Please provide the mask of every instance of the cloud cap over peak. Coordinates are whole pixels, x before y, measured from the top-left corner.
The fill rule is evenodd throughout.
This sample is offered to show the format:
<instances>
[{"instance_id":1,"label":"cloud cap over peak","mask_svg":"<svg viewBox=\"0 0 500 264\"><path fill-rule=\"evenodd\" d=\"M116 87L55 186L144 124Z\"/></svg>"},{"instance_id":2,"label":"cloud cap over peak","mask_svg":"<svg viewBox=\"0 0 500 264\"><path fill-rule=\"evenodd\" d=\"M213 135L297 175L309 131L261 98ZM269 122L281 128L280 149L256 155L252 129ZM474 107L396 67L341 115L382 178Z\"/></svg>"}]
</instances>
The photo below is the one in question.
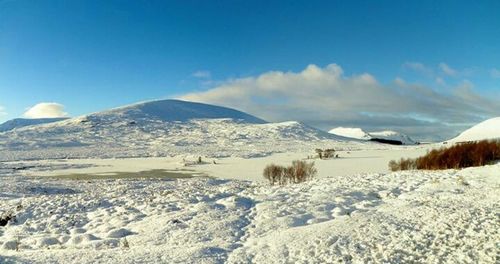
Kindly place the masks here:
<instances>
[{"instance_id":1,"label":"cloud cap over peak","mask_svg":"<svg viewBox=\"0 0 500 264\"><path fill-rule=\"evenodd\" d=\"M64 106L62 104L51 102L41 102L29 108L23 115L23 117L28 118L53 118L68 117L68 112L67 114L64 110Z\"/></svg>"}]
</instances>

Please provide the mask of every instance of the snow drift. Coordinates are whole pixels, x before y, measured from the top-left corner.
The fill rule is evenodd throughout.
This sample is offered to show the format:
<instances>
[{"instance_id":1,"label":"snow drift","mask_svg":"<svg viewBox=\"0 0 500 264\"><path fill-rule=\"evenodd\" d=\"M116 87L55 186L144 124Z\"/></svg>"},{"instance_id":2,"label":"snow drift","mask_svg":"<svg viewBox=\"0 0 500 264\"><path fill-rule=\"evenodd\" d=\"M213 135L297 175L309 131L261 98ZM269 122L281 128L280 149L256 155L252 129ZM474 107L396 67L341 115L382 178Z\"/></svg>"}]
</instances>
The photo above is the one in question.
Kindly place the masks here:
<instances>
[{"instance_id":1,"label":"snow drift","mask_svg":"<svg viewBox=\"0 0 500 264\"><path fill-rule=\"evenodd\" d=\"M490 139L500 139L500 117L495 117L497 118L492 118L482 122L466 130L456 137L450 140L452 142L461 142L476 141Z\"/></svg>"}]
</instances>

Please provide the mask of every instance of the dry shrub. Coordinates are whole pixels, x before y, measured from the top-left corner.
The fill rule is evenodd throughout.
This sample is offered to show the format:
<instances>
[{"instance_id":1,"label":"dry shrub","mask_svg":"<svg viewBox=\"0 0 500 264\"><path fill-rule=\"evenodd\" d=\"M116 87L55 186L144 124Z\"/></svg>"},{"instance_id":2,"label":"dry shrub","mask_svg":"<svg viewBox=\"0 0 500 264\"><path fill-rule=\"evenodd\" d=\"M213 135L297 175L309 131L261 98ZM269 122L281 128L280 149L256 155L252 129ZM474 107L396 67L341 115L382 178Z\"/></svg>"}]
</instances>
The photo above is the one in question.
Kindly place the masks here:
<instances>
[{"instance_id":1,"label":"dry shrub","mask_svg":"<svg viewBox=\"0 0 500 264\"><path fill-rule=\"evenodd\" d=\"M389 167L391 171L410 170L415 169L417 168L416 161L415 159L406 159L402 158L398 161L392 160L389 162Z\"/></svg>"},{"instance_id":2,"label":"dry shrub","mask_svg":"<svg viewBox=\"0 0 500 264\"><path fill-rule=\"evenodd\" d=\"M324 149L326 150L320 149L315 149L315 151L318 155L320 159L326 159L333 158L335 155L335 149Z\"/></svg>"},{"instance_id":3,"label":"dry shrub","mask_svg":"<svg viewBox=\"0 0 500 264\"><path fill-rule=\"evenodd\" d=\"M315 151L318 155L321 160L323 158L322 154L323 156L323 150L321 149L315 149Z\"/></svg>"},{"instance_id":4,"label":"dry shrub","mask_svg":"<svg viewBox=\"0 0 500 264\"><path fill-rule=\"evenodd\" d=\"M324 159L333 158L335 153L335 150L333 149L325 149L323 152L323 157Z\"/></svg>"},{"instance_id":5,"label":"dry shrub","mask_svg":"<svg viewBox=\"0 0 500 264\"><path fill-rule=\"evenodd\" d=\"M500 160L500 141L492 141L485 140L477 142L470 142L458 144L448 148L435 149L429 152L425 155L416 159L402 159L399 161L389 161L389 168L393 171L414 169L427 170L456 169L469 167L482 166L492 163L492 162Z\"/></svg>"},{"instance_id":6,"label":"dry shrub","mask_svg":"<svg viewBox=\"0 0 500 264\"><path fill-rule=\"evenodd\" d=\"M263 176L270 181L271 185L277 184L284 185L290 183L300 183L308 180L313 178L317 174L317 170L314 166L314 162L308 163L308 162L296 160L297 161L293 161L291 166L286 167L273 164L266 166L263 172Z\"/></svg>"},{"instance_id":7,"label":"dry shrub","mask_svg":"<svg viewBox=\"0 0 500 264\"><path fill-rule=\"evenodd\" d=\"M278 183L281 185L281 183L280 181L284 172L285 168L285 167L273 164L269 164L271 165L266 166L263 172L263 177L270 181L271 185L275 185L273 184Z\"/></svg>"}]
</instances>

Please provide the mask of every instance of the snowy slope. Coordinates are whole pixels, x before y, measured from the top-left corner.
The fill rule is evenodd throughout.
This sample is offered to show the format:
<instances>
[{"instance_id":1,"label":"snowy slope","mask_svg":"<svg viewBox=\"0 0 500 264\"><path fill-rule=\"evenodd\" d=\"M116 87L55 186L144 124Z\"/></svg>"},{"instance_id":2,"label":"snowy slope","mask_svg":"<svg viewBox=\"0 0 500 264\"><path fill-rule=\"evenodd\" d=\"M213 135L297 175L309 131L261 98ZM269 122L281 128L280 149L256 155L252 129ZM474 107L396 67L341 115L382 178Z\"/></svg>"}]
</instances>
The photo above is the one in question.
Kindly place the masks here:
<instances>
[{"instance_id":1,"label":"snowy slope","mask_svg":"<svg viewBox=\"0 0 500 264\"><path fill-rule=\"evenodd\" d=\"M336 127L338 128L330 129L329 133L341 136L348 138L351 138L363 140L370 140L371 136L360 128L359 128L358 128Z\"/></svg>"},{"instance_id":2,"label":"snowy slope","mask_svg":"<svg viewBox=\"0 0 500 264\"><path fill-rule=\"evenodd\" d=\"M0 132L3 132L15 129L15 128L19 128L28 126L44 124L56 122L61 121L66 119L68 118L46 118L32 119L16 118L18 119L13 119L0 124Z\"/></svg>"},{"instance_id":3,"label":"snowy slope","mask_svg":"<svg viewBox=\"0 0 500 264\"><path fill-rule=\"evenodd\" d=\"M142 103L49 124L23 128L0 133L0 159L6 160L52 158L100 157L106 158L113 157L165 156L189 153L195 155L220 156L260 156L275 152L281 152L285 150L310 147L309 142L316 143L321 146L327 144L322 141L333 143L341 141L338 137L297 122L269 123L250 115L231 109L210 105L173 100L163 100Z\"/></svg>"},{"instance_id":4,"label":"snowy slope","mask_svg":"<svg viewBox=\"0 0 500 264\"><path fill-rule=\"evenodd\" d=\"M267 122L249 114L229 108L218 106L200 103L185 101L170 99L165 100L160 100L144 102L122 107L116 108L109 111L94 114L89 116L90 119L94 118L107 119L115 118L139 120L185 121L188 121L194 119L205 119L228 118L248 123L265 123Z\"/></svg>"},{"instance_id":5,"label":"snowy slope","mask_svg":"<svg viewBox=\"0 0 500 264\"><path fill-rule=\"evenodd\" d=\"M409 137L410 136L394 131L386 131L370 132L366 132L360 128L354 128L338 127L329 131L329 133L340 136L348 138L358 139L363 140L380 141L380 140L384 141L388 141L399 142L404 145L414 145L418 143Z\"/></svg>"},{"instance_id":6,"label":"snowy slope","mask_svg":"<svg viewBox=\"0 0 500 264\"><path fill-rule=\"evenodd\" d=\"M468 129L463 132L457 137L450 140L452 142L460 142L475 141L487 139L500 139L500 117L495 118L489 119L478 124L469 129Z\"/></svg>"},{"instance_id":7,"label":"snowy slope","mask_svg":"<svg viewBox=\"0 0 500 264\"><path fill-rule=\"evenodd\" d=\"M418 143L412 139L407 135L394 131L380 131L378 132L370 132L369 135L370 135L372 139L381 139L398 141L402 142L403 145L413 145Z\"/></svg>"}]
</instances>

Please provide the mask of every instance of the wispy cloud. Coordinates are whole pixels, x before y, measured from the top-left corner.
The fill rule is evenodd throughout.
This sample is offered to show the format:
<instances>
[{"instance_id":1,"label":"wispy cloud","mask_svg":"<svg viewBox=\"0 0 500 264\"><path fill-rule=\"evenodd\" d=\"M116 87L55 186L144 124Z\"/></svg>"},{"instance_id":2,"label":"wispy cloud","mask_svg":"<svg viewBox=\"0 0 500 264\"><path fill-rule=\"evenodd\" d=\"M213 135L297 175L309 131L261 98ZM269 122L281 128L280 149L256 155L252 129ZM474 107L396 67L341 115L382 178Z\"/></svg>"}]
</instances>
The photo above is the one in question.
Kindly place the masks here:
<instances>
[{"instance_id":1,"label":"wispy cloud","mask_svg":"<svg viewBox=\"0 0 500 264\"><path fill-rule=\"evenodd\" d=\"M56 103L51 103L43 102L35 105L27 109L27 110L23 115L24 117L29 118L50 118L67 117L68 115L69 114L64 111L64 107L62 104Z\"/></svg>"},{"instance_id":2,"label":"wispy cloud","mask_svg":"<svg viewBox=\"0 0 500 264\"><path fill-rule=\"evenodd\" d=\"M439 65L440 70L445 74L449 76L455 76L457 75L457 71L454 69L450 67L450 66L443 62L442 61Z\"/></svg>"},{"instance_id":3,"label":"wispy cloud","mask_svg":"<svg viewBox=\"0 0 500 264\"><path fill-rule=\"evenodd\" d=\"M419 62L406 62L401 66L405 69L411 70L424 76L428 78L436 80L437 83L444 83L438 80L439 77L443 82L446 78L450 78L459 79L465 77L471 77L476 73L481 70L477 68L469 68L457 69L444 62L439 63L437 66L429 65L424 64Z\"/></svg>"},{"instance_id":4,"label":"wispy cloud","mask_svg":"<svg viewBox=\"0 0 500 264\"><path fill-rule=\"evenodd\" d=\"M434 71L429 67L419 62L406 62L403 64L403 68L412 70L419 73L429 76L430 76L434 75Z\"/></svg>"},{"instance_id":5,"label":"wispy cloud","mask_svg":"<svg viewBox=\"0 0 500 264\"><path fill-rule=\"evenodd\" d=\"M197 71L192 74L193 77L203 79L210 79L211 77L211 72L206 70L199 70L201 71Z\"/></svg>"},{"instance_id":6,"label":"wispy cloud","mask_svg":"<svg viewBox=\"0 0 500 264\"><path fill-rule=\"evenodd\" d=\"M490 70L490 75L491 77L496 79L499 78L500 78L500 70L495 68L494 68Z\"/></svg>"},{"instance_id":7,"label":"wispy cloud","mask_svg":"<svg viewBox=\"0 0 500 264\"><path fill-rule=\"evenodd\" d=\"M453 136L462 128L464 123L474 123L488 116L493 116L500 112L500 106L492 99L485 98L474 92L472 83L463 83L451 93L440 93L429 87L405 82L401 77L388 84L380 84L375 77L367 73L350 76L345 76L341 67L335 63L322 68L312 64L299 72L270 71L257 76L228 80L210 90L183 95L181 99L218 104L237 108L259 116L271 121L299 120L318 127L326 129L338 126L358 126L369 130L388 129L396 129L424 139L428 139L437 135L441 139Z\"/></svg>"},{"instance_id":8,"label":"wispy cloud","mask_svg":"<svg viewBox=\"0 0 500 264\"><path fill-rule=\"evenodd\" d=\"M441 86L446 86L446 83L443 78L439 77L436 77L435 81L437 82L435 83Z\"/></svg>"},{"instance_id":9,"label":"wispy cloud","mask_svg":"<svg viewBox=\"0 0 500 264\"><path fill-rule=\"evenodd\" d=\"M6 113L5 107L1 106L0 107L0 116L6 116L7 115L7 111Z\"/></svg>"}]
</instances>

